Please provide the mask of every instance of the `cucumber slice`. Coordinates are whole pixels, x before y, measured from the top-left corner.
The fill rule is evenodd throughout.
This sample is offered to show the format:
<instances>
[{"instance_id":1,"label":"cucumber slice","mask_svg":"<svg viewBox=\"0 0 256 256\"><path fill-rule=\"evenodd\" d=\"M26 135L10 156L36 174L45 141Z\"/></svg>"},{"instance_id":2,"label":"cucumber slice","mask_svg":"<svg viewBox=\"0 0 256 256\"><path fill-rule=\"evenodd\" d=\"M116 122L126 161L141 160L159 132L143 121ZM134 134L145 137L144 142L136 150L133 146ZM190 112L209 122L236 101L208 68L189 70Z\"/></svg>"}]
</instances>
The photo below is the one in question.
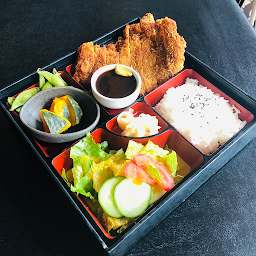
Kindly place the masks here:
<instances>
[{"instance_id":1,"label":"cucumber slice","mask_svg":"<svg viewBox=\"0 0 256 256\"><path fill-rule=\"evenodd\" d=\"M118 209L115 203L114 197L113 195L116 184L117 184L125 177L117 176L116 176L105 181L99 190L98 195L98 200L100 204L103 209L108 215L112 217L117 218L123 217L123 216Z\"/></svg>"},{"instance_id":2,"label":"cucumber slice","mask_svg":"<svg viewBox=\"0 0 256 256\"><path fill-rule=\"evenodd\" d=\"M122 215L129 218L133 218L138 216L142 214L147 208L149 204L151 197L151 189L150 185L145 182L139 185L135 184L132 180L133 179L125 178L117 184L114 190L114 199L117 207Z\"/></svg>"}]
</instances>

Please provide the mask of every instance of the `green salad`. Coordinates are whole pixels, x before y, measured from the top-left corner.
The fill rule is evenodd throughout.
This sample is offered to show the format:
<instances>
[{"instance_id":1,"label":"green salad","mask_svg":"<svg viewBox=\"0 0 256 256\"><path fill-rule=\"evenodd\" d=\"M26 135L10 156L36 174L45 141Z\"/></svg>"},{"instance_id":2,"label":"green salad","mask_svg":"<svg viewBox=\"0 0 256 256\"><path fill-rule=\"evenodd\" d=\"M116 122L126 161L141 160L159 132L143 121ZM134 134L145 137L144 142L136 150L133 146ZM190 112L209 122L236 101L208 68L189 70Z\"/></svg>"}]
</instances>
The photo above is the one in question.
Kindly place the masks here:
<instances>
[{"instance_id":1,"label":"green salad","mask_svg":"<svg viewBox=\"0 0 256 256\"><path fill-rule=\"evenodd\" d=\"M113 150L109 149L107 140L100 143L95 143L92 135L87 132L87 136L71 147L70 152L70 156L73 161L73 165L71 169L66 172L63 168L62 176L69 183L72 192L85 196L90 199L96 206L96 215L99 220L108 233L112 230L120 232L126 228L132 221L148 209L148 207L156 201L174 186L176 178L183 178L177 172L179 168L176 152L169 149L166 144L165 150L149 140L146 145L130 140L126 149Z\"/></svg>"}]
</instances>

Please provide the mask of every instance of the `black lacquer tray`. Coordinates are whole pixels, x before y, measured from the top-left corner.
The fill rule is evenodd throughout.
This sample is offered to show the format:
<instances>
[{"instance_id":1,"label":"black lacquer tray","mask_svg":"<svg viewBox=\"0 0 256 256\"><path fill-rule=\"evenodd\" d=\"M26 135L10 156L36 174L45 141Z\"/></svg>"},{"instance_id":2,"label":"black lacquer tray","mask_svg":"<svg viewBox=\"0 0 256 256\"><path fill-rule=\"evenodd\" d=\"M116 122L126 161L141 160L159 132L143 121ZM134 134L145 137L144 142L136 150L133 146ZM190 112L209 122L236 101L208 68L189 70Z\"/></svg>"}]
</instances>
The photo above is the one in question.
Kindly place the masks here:
<instances>
[{"instance_id":1,"label":"black lacquer tray","mask_svg":"<svg viewBox=\"0 0 256 256\"><path fill-rule=\"evenodd\" d=\"M40 141L31 136L20 121L18 113L8 111L10 107L7 102L7 97L12 96L38 83L38 76L36 72L6 87L0 91L0 103L2 108L41 161L81 215L88 226L106 252L110 255L122 255L167 216L187 198L254 138L256 133L255 121L256 107L256 101L193 56L189 52L185 52L185 67L180 73L147 95L140 98L129 107L138 112L148 113L157 117L161 128L160 133L149 138L155 143L162 147L166 144L177 152L190 167L191 171L170 191L152 205L121 234L108 234L103 228L95 216L88 203L82 198L72 193L69 186L61 176L62 169L70 168L69 149L76 141L58 144L53 144ZM153 108L168 88L181 85L187 77L198 79L203 84L222 96L237 107L240 111L240 119L248 121L246 125L233 137L211 154L204 154L179 133L176 129L160 116ZM110 148L117 149L126 146L129 139L118 135L116 120L117 114L125 110L112 110L101 107L101 118L97 127L91 132L96 142L107 140ZM68 84L90 92L90 88L84 88L72 78L73 66L76 56L76 52L72 52L42 69L50 71L55 67ZM115 42L122 34L126 24L95 40L94 43L100 45ZM137 139L138 142L145 143L148 139ZM129 23L140 22L138 18Z\"/></svg>"}]
</instances>

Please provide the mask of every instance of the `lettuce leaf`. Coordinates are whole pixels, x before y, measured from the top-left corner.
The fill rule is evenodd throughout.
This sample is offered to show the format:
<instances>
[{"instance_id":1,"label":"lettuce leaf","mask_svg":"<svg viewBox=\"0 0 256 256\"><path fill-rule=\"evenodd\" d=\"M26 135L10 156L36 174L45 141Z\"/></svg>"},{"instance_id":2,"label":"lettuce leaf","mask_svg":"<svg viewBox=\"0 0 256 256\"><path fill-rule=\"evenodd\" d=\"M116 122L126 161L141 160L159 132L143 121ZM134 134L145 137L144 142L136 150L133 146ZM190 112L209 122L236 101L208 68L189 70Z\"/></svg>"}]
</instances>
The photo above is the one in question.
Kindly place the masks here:
<instances>
[{"instance_id":1,"label":"lettuce leaf","mask_svg":"<svg viewBox=\"0 0 256 256\"><path fill-rule=\"evenodd\" d=\"M81 194L87 197L88 197L94 201L96 201L95 196L96 194L93 188L93 183L92 179L87 176L89 175L87 175L83 177L79 180L80 181L76 183L76 187L75 188L72 184L71 187L71 191L77 193Z\"/></svg>"},{"instance_id":2,"label":"lettuce leaf","mask_svg":"<svg viewBox=\"0 0 256 256\"><path fill-rule=\"evenodd\" d=\"M91 159L88 159L86 168L82 169L81 165L77 165L72 168L72 172L74 180L74 184L70 184L71 190L71 191L76 193L81 194L88 197L94 201L95 201L94 196L95 196L95 192L93 188L93 182L90 176L91 176L91 166L93 162ZM84 172L85 170L86 172L86 173Z\"/></svg>"},{"instance_id":3,"label":"lettuce leaf","mask_svg":"<svg viewBox=\"0 0 256 256\"><path fill-rule=\"evenodd\" d=\"M101 143L95 143L95 142L91 134L88 132L86 137L85 137L77 143L71 147L70 156L73 160L73 165L72 172L74 180L74 184L70 184L72 192L78 193L88 197L93 200L95 200L94 198L96 193L93 186L92 172L92 168L93 164L98 163L96 162L104 161L110 158L110 155L106 151L108 148L108 143L105 141Z\"/></svg>"},{"instance_id":4,"label":"lettuce leaf","mask_svg":"<svg viewBox=\"0 0 256 256\"><path fill-rule=\"evenodd\" d=\"M150 141L150 139L144 147L141 143L138 143L132 140L130 140L127 147L126 152L125 150L125 155L127 159L132 159L134 155L139 154L145 154L152 157L158 161L163 161L165 157L169 152L169 151L162 148Z\"/></svg>"},{"instance_id":5,"label":"lettuce leaf","mask_svg":"<svg viewBox=\"0 0 256 256\"><path fill-rule=\"evenodd\" d=\"M109 168L113 162L111 157L108 160L93 164L91 169L92 173L91 174L93 182L93 187L96 192L98 192L103 183L108 179L109 179L114 176L112 170Z\"/></svg>"},{"instance_id":6,"label":"lettuce leaf","mask_svg":"<svg viewBox=\"0 0 256 256\"><path fill-rule=\"evenodd\" d=\"M106 151L108 148L108 143L109 142L105 141L101 143L95 143L95 142L91 134L87 132L87 136L71 147L70 153L70 157L73 159L77 157L77 156L81 156L88 155L92 158L94 162L98 162L103 160L107 160L110 156Z\"/></svg>"},{"instance_id":7,"label":"lettuce leaf","mask_svg":"<svg viewBox=\"0 0 256 256\"><path fill-rule=\"evenodd\" d=\"M123 149L119 149L111 158L113 161L113 162L110 167L110 168L112 171L114 176L125 176L125 169L126 163L130 161L131 160L127 160L124 152Z\"/></svg>"},{"instance_id":8,"label":"lettuce leaf","mask_svg":"<svg viewBox=\"0 0 256 256\"><path fill-rule=\"evenodd\" d=\"M62 175L61 175L64 180L70 185L74 184L73 183L73 181L72 181L67 178L65 169L63 167L62 171Z\"/></svg>"},{"instance_id":9,"label":"lettuce leaf","mask_svg":"<svg viewBox=\"0 0 256 256\"><path fill-rule=\"evenodd\" d=\"M93 160L89 157L91 156L85 155L83 156L77 156L73 158L73 166L75 167L80 166L82 168L83 172L83 176L87 174L90 170L93 163Z\"/></svg>"},{"instance_id":10,"label":"lettuce leaf","mask_svg":"<svg viewBox=\"0 0 256 256\"><path fill-rule=\"evenodd\" d=\"M76 187L76 185L84 175L83 174L83 170L81 166L75 166L72 168L72 172L74 181L74 187Z\"/></svg>"},{"instance_id":11,"label":"lettuce leaf","mask_svg":"<svg viewBox=\"0 0 256 256\"><path fill-rule=\"evenodd\" d=\"M152 157L158 161L162 161L169 152L169 151L162 148L155 144L151 141L149 140L145 146L143 147L139 153L148 155Z\"/></svg>"},{"instance_id":12,"label":"lettuce leaf","mask_svg":"<svg viewBox=\"0 0 256 256\"><path fill-rule=\"evenodd\" d=\"M116 153L111 156L112 160L114 161L127 160L124 152L122 148L117 151L116 152Z\"/></svg>"},{"instance_id":13,"label":"lettuce leaf","mask_svg":"<svg viewBox=\"0 0 256 256\"><path fill-rule=\"evenodd\" d=\"M127 148L125 152L125 154L126 158L130 160L132 159L134 155L139 154L139 153L143 148L144 147L143 144L135 142L136 141L130 140L129 140Z\"/></svg>"},{"instance_id":14,"label":"lettuce leaf","mask_svg":"<svg viewBox=\"0 0 256 256\"><path fill-rule=\"evenodd\" d=\"M157 168L156 168L150 164L149 164L147 168L146 167L146 172L159 184L161 185L162 183L161 175Z\"/></svg>"},{"instance_id":15,"label":"lettuce leaf","mask_svg":"<svg viewBox=\"0 0 256 256\"><path fill-rule=\"evenodd\" d=\"M165 157L165 159L164 164L171 173L174 179L176 177L176 173L178 168L177 156L175 151L173 151Z\"/></svg>"}]
</instances>

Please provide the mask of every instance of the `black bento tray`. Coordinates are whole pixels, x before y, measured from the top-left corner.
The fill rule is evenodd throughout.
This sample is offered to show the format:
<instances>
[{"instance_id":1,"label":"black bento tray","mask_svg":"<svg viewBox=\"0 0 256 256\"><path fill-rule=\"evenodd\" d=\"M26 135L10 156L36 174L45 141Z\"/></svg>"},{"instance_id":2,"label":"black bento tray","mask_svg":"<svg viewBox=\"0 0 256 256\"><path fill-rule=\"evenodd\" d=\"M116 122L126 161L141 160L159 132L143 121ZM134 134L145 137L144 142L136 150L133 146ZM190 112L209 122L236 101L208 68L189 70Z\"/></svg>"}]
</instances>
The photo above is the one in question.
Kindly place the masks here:
<instances>
[{"instance_id":1,"label":"black bento tray","mask_svg":"<svg viewBox=\"0 0 256 256\"><path fill-rule=\"evenodd\" d=\"M185 65L184 70L170 80L176 79L183 72L187 70L191 70L212 84L227 96L245 109L250 116L249 121L237 134L212 154L206 155L195 148L194 151L199 155L202 160L187 176L170 191L165 194L161 199L154 204L131 225L123 232L115 237L107 237L102 231L88 212L79 198L72 192L55 167L53 163L54 159L75 143L75 141L61 144L51 144L42 142L36 139L29 134L21 122L17 113L9 111L9 106L7 102L7 97L12 96L38 83L38 74L35 72L8 86L0 91L0 104L3 109L22 135L26 140L49 172L79 212L106 252L110 255L122 255L134 244L145 235L167 216L215 173L234 156L255 137L256 131L256 123L255 119L256 111L256 101L224 78L215 72L189 53L185 51ZM54 62L42 69L50 71L54 68L61 72L62 77L71 85L82 89L89 90L88 88L84 88L73 80L72 75L72 65L75 61L76 51L75 51ZM114 111L101 107L101 119L99 124L94 131L100 130L107 131L107 127L108 121L113 120L121 110ZM94 43L99 45L106 44L116 41L122 34L126 24L113 31L95 40ZM134 104L143 104L153 112L155 112L146 97L150 98L150 94L138 99ZM163 137L166 132L175 130L176 129L166 122L166 129L159 134ZM138 18L128 23L140 22ZM111 136L115 136L115 132L110 130Z\"/></svg>"}]
</instances>

